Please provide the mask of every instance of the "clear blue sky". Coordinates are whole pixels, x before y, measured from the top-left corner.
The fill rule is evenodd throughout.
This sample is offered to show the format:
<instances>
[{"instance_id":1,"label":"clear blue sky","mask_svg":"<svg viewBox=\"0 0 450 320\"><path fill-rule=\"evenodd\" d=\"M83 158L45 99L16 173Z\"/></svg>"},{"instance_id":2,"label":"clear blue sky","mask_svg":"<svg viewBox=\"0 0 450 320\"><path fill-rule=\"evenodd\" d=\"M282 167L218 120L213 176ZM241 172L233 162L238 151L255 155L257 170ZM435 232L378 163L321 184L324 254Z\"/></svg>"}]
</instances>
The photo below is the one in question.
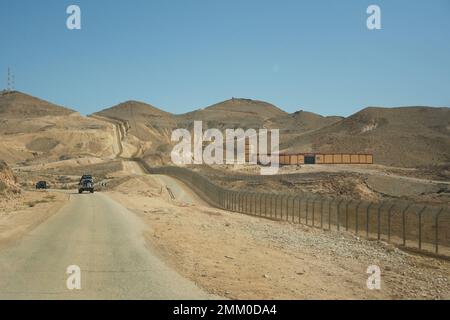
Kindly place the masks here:
<instances>
[{"instance_id":1,"label":"clear blue sky","mask_svg":"<svg viewBox=\"0 0 450 320\"><path fill-rule=\"evenodd\" d=\"M39 1L1 0L0 5L0 87L6 87L6 67L11 66L16 76L16 89L70 107L87 114L129 99L140 100L175 113L182 113L233 97L243 97L269 101L289 112L303 109L327 115L349 115L366 106L393 106L416 105L450 106L450 0L391 0L293 1L237 0L171 0L87 1L45 0ZM369 4L378 4L382 11L382 30L372 32L366 28L366 10ZM66 27L66 7L71 4L80 5L82 13L82 30L69 31Z\"/></svg>"}]
</instances>

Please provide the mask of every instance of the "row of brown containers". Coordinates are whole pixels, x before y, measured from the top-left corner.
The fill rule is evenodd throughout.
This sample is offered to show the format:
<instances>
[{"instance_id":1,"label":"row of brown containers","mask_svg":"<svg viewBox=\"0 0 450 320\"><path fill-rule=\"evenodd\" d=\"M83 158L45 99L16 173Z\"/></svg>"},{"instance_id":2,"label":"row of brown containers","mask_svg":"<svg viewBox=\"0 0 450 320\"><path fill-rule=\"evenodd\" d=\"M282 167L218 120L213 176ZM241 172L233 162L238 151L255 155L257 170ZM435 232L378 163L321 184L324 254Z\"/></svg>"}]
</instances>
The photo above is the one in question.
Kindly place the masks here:
<instances>
[{"instance_id":1,"label":"row of brown containers","mask_svg":"<svg viewBox=\"0 0 450 320\"><path fill-rule=\"evenodd\" d=\"M279 154L279 161L280 165L286 165L309 164L373 164L373 154L350 154L346 153L338 154L320 154ZM249 161L249 155L247 151L245 157L246 161Z\"/></svg>"},{"instance_id":2,"label":"row of brown containers","mask_svg":"<svg viewBox=\"0 0 450 320\"><path fill-rule=\"evenodd\" d=\"M345 153L305 153L291 154L279 153L279 163L282 165L312 164L373 164L373 154ZM250 146L246 140L245 149L245 157L247 162L249 160Z\"/></svg>"},{"instance_id":3,"label":"row of brown containers","mask_svg":"<svg viewBox=\"0 0 450 320\"><path fill-rule=\"evenodd\" d=\"M349 154L345 153L341 154L335 153L337 154L279 154L279 161L281 165L311 164L373 164L373 154Z\"/></svg>"}]
</instances>

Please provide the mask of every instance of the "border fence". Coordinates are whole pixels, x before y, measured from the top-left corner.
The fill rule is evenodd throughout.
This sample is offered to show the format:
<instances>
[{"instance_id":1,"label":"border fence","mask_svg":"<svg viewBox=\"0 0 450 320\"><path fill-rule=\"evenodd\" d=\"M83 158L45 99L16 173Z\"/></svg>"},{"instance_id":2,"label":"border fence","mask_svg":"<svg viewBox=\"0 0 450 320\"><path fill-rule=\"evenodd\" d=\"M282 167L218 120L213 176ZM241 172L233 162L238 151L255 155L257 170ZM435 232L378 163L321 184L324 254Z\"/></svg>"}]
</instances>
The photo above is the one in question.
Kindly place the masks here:
<instances>
[{"instance_id":1,"label":"border fence","mask_svg":"<svg viewBox=\"0 0 450 320\"><path fill-rule=\"evenodd\" d=\"M403 247L442 255L450 257L450 212L449 207L428 206L400 200L390 200L377 203L373 202L328 197L307 193L300 193L296 195L288 195L281 193L269 193L232 190L219 186L200 174L186 168L169 166L165 167L152 168L141 159L142 166L150 173L168 175L180 180L193 189L201 197L210 204L221 209L277 220L283 220L328 230L347 231L368 239L385 241Z\"/></svg>"}]
</instances>

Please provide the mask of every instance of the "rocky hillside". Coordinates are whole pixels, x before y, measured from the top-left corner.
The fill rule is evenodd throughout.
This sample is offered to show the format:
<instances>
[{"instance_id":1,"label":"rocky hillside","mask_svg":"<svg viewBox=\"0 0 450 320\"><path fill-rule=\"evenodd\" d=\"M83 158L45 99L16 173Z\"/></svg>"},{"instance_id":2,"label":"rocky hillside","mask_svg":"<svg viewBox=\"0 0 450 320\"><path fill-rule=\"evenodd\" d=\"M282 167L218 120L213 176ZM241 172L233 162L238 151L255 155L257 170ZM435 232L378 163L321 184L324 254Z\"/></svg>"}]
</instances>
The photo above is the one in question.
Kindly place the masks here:
<instances>
[{"instance_id":1,"label":"rocky hillside","mask_svg":"<svg viewBox=\"0 0 450 320\"><path fill-rule=\"evenodd\" d=\"M153 154L163 150L170 142L172 130L177 127L177 122L174 115L146 103L135 101L126 101L110 108L101 111L93 114L98 116L125 121L127 129L127 135L126 144L136 149L141 149L143 153L148 153Z\"/></svg>"},{"instance_id":2,"label":"rocky hillside","mask_svg":"<svg viewBox=\"0 0 450 320\"><path fill-rule=\"evenodd\" d=\"M115 136L112 125L90 118L84 117L74 111L19 92L10 92L0 94L0 159L7 161L8 163L35 162L73 158L84 156L113 157L115 152L113 140Z\"/></svg>"},{"instance_id":3,"label":"rocky hillside","mask_svg":"<svg viewBox=\"0 0 450 320\"><path fill-rule=\"evenodd\" d=\"M20 189L18 184L17 182L17 178L9 167L4 160L0 160L0 197L5 196L7 196L11 194L15 194L20 193Z\"/></svg>"},{"instance_id":4,"label":"rocky hillside","mask_svg":"<svg viewBox=\"0 0 450 320\"><path fill-rule=\"evenodd\" d=\"M413 107L387 108L370 107L331 125L303 135L299 138L294 138L284 143L283 148L290 151L307 152L373 152L375 162L380 164L403 167L412 167L450 163L450 108Z\"/></svg>"},{"instance_id":5,"label":"rocky hillside","mask_svg":"<svg viewBox=\"0 0 450 320\"><path fill-rule=\"evenodd\" d=\"M0 93L0 118L20 118L25 117L30 118L46 116L65 116L76 112L75 111L67 108L62 107L17 91L13 91L9 92L4 92Z\"/></svg>"},{"instance_id":6,"label":"rocky hillside","mask_svg":"<svg viewBox=\"0 0 450 320\"><path fill-rule=\"evenodd\" d=\"M273 118L282 117L288 114L272 104L265 102L256 100L232 98L232 99L215 104L204 109L201 109L177 116L178 122L183 127L187 127L191 126L194 120L202 120L204 123L204 127L215 128L252 128L257 129L263 126L264 121Z\"/></svg>"}]
</instances>

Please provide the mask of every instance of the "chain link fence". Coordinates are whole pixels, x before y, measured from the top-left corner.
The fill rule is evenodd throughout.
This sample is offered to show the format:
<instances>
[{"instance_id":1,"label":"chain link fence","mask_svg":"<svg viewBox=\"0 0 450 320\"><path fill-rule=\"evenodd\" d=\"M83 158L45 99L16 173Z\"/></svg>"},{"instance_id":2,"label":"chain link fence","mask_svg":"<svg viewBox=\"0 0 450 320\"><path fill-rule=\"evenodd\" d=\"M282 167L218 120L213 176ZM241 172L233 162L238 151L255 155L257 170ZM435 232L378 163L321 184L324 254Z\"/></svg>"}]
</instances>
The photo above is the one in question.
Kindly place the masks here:
<instances>
[{"instance_id":1,"label":"chain link fence","mask_svg":"<svg viewBox=\"0 0 450 320\"><path fill-rule=\"evenodd\" d=\"M397 245L426 252L450 256L450 212L449 207L426 206L399 200L391 200L378 203L364 201L333 198L307 193L300 193L296 196L279 193L265 193L230 190L217 185L197 172L181 167L166 167L152 168L142 160L143 167L150 173L168 175L180 180L189 186L206 201L213 206L227 210L277 220L289 221L327 230L348 231L353 233L357 236L388 242Z\"/></svg>"}]
</instances>

